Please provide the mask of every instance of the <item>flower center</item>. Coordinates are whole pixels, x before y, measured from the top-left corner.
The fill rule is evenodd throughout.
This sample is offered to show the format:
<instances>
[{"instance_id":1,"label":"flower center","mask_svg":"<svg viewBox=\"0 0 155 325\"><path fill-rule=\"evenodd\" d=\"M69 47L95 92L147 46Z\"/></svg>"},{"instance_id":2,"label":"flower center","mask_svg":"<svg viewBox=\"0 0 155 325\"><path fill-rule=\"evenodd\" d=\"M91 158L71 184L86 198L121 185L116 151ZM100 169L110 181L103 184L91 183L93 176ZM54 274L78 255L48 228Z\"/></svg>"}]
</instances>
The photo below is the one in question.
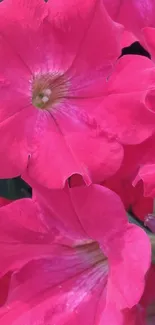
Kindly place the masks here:
<instances>
[{"instance_id":1,"label":"flower center","mask_svg":"<svg viewBox=\"0 0 155 325\"><path fill-rule=\"evenodd\" d=\"M44 108L50 100L51 95L52 93L51 89L47 88L48 89L43 89L41 93L40 91L33 100L34 101L34 105L39 108Z\"/></svg>"},{"instance_id":2,"label":"flower center","mask_svg":"<svg viewBox=\"0 0 155 325\"><path fill-rule=\"evenodd\" d=\"M46 74L42 75L38 75L33 78L32 89L32 104L36 107L42 109L48 109L53 108L54 105L61 102L64 99L67 92L67 83L63 75L53 74Z\"/></svg>"},{"instance_id":3,"label":"flower center","mask_svg":"<svg viewBox=\"0 0 155 325\"><path fill-rule=\"evenodd\" d=\"M98 243L93 241L90 241L77 246L78 250L86 254L87 258L89 258L90 261L92 261L92 264L95 264L107 262L107 258L104 254L102 250L100 248Z\"/></svg>"}]
</instances>

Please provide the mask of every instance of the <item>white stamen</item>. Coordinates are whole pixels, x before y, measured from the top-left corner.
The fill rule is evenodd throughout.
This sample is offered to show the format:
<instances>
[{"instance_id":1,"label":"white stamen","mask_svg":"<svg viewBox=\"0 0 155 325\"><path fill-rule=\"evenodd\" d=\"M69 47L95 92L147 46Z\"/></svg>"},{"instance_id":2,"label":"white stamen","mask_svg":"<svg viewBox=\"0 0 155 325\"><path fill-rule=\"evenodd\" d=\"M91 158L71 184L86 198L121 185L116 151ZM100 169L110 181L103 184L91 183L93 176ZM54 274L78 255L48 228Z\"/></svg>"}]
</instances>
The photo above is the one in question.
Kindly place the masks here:
<instances>
[{"instance_id":1,"label":"white stamen","mask_svg":"<svg viewBox=\"0 0 155 325\"><path fill-rule=\"evenodd\" d=\"M49 97L48 96L44 96L42 99L43 104L44 103L47 103L49 101Z\"/></svg>"},{"instance_id":2,"label":"white stamen","mask_svg":"<svg viewBox=\"0 0 155 325\"><path fill-rule=\"evenodd\" d=\"M52 92L51 89L47 88L49 89L45 89L43 93L45 94L43 95L50 96Z\"/></svg>"}]
</instances>

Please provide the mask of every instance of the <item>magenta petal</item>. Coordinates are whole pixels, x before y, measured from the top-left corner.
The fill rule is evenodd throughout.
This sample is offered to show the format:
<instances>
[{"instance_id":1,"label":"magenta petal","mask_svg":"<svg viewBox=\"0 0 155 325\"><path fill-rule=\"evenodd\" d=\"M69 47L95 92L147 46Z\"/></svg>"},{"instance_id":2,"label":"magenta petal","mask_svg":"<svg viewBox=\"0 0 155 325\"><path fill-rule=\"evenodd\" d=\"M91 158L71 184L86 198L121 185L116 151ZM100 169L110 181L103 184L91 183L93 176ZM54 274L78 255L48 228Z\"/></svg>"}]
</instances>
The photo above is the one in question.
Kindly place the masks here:
<instances>
[{"instance_id":1,"label":"magenta petal","mask_svg":"<svg viewBox=\"0 0 155 325\"><path fill-rule=\"evenodd\" d=\"M101 105L97 107L98 112L98 116L100 116L103 129L118 139L121 143L128 144L136 144L140 143L152 135L155 129L154 124L155 126L154 101L154 97L150 98L150 102L148 107L148 100L147 98L155 85L155 67L152 61L147 58L140 56L132 56L128 55L123 57L119 60L115 70L110 78L105 91L105 97ZM141 80L145 80L142 84Z\"/></svg>"},{"instance_id":2,"label":"magenta petal","mask_svg":"<svg viewBox=\"0 0 155 325\"><path fill-rule=\"evenodd\" d=\"M83 171L83 175L88 174L90 178L92 183L98 183L106 179L115 173L119 168L121 164L123 157L123 147L117 141L110 139L103 135L97 134L96 132L89 133L81 134L83 133L67 135L66 140L79 160L79 162L82 162L84 173Z\"/></svg>"},{"instance_id":3,"label":"magenta petal","mask_svg":"<svg viewBox=\"0 0 155 325\"><path fill-rule=\"evenodd\" d=\"M0 256L1 264L1 269L0 271L2 275L11 270L15 270L19 268L30 260L42 256L51 255L52 248L49 244L53 239L54 235L51 227L51 231L47 233L46 225L44 225L39 217L39 213L41 213L37 205L33 200L29 199L20 199L22 200L15 201L4 207L0 207L0 238L1 258Z\"/></svg>"},{"instance_id":4,"label":"magenta petal","mask_svg":"<svg viewBox=\"0 0 155 325\"><path fill-rule=\"evenodd\" d=\"M0 278L0 307L2 307L6 301L7 300L10 284L11 278L11 274L12 276L11 272L6 273L3 277Z\"/></svg>"},{"instance_id":5,"label":"magenta petal","mask_svg":"<svg viewBox=\"0 0 155 325\"><path fill-rule=\"evenodd\" d=\"M20 1L14 6L9 3L1 5L0 26L4 34L29 67L32 72L36 66L38 71L53 68L57 71L67 69L72 67L73 74L75 69L80 74L94 68L101 68L104 59L106 66L113 64L121 52L120 44L120 40L122 32L122 27L114 22L109 16L104 8L103 1L85 0L85 3L81 0L72 0L64 2L60 0L53 3L45 3L40 0L38 1L28 2L26 6L24 1ZM102 29L104 33L98 33L98 29ZM105 41L107 45L106 50L104 45ZM8 16L8 21L3 18ZM31 37L28 36L31 32ZM100 52L98 49L100 46Z\"/></svg>"},{"instance_id":6,"label":"magenta petal","mask_svg":"<svg viewBox=\"0 0 155 325\"><path fill-rule=\"evenodd\" d=\"M4 15L3 18L11 20L11 18L14 23L14 19L18 20L22 23L23 22L23 18L28 20L30 25L31 24L33 23L33 27L37 27L40 23L47 15L48 11L47 6L41 1L43 0L34 0L32 1L28 0L25 4L25 0L18 0L14 3L13 4L12 0L8 0L6 1L1 3L1 11Z\"/></svg>"},{"instance_id":7,"label":"magenta petal","mask_svg":"<svg viewBox=\"0 0 155 325\"><path fill-rule=\"evenodd\" d=\"M88 186L92 182L99 182L114 174L119 169L123 156L123 148L118 142L109 139L99 133L100 132L91 131L87 128L81 122L77 122L79 127L79 131L76 131L77 127L75 122L70 118L68 122L64 118L63 123L59 124L59 120L55 122L55 121L48 113L43 115L38 113L38 119L34 131L33 129L34 135L32 141L33 146L30 152L31 154L27 171L29 177L49 188L63 188L67 179L74 174L80 174Z\"/></svg>"},{"instance_id":8,"label":"magenta petal","mask_svg":"<svg viewBox=\"0 0 155 325\"><path fill-rule=\"evenodd\" d=\"M60 231L62 235L74 240L75 242L82 241L87 241L89 238L82 226L72 204L70 196L68 192L68 185L62 190L50 190L39 185L33 181L26 177L23 178L33 187L33 198L37 200L42 208L44 212L44 219L46 223L50 226L54 223Z\"/></svg>"},{"instance_id":9,"label":"magenta petal","mask_svg":"<svg viewBox=\"0 0 155 325\"><path fill-rule=\"evenodd\" d=\"M128 223L126 214L122 203L119 197L115 193L111 191L107 188L99 185L91 185L88 187L82 187L74 188L70 189L70 193L72 200L73 205L77 214L79 217L80 221L84 228L86 232L90 237L99 242L107 241L111 240L111 238L119 233L124 232L126 228Z\"/></svg>"},{"instance_id":10,"label":"magenta petal","mask_svg":"<svg viewBox=\"0 0 155 325\"><path fill-rule=\"evenodd\" d=\"M151 260L151 248L150 241L148 237L144 231L138 227L134 225L129 225L128 228L122 237L118 238L114 238L109 245L109 262L111 266L110 268L111 270L109 275L108 288L110 297L116 301L118 305L122 308L132 308L140 299L143 293L144 288L145 284L145 276L150 266ZM117 251L116 251L115 247L117 246ZM120 245L120 251L118 248Z\"/></svg>"},{"instance_id":11,"label":"magenta petal","mask_svg":"<svg viewBox=\"0 0 155 325\"><path fill-rule=\"evenodd\" d=\"M123 30L122 26L114 22L107 13L104 7L104 2L101 0L95 1L89 0L89 7L91 10L87 27L84 36L80 45L79 50L71 67L71 72L78 71L79 75L84 74L91 77L91 72L92 74L94 67L100 75L101 72L105 78L104 70L108 76L107 69L108 67L110 72L111 67L115 62L121 53L121 45L120 43ZM102 29L102 33L97 32Z\"/></svg>"},{"instance_id":12,"label":"magenta petal","mask_svg":"<svg viewBox=\"0 0 155 325\"><path fill-rule=\"evenodd\" d=\"M151 256L151 250L149 238L147 236L140 228L128 224L125 211L119 197L114 193L106 188L96 185L92 185L87 188L82 187L70 189L73 204L81 222L87 234L92 238L100 243L104 253L108 258L110 266L110 270L107 289L108 293L109 301L117 301L119 307L123 309L132 307L138 302L142 295L144 288L144 281L145 275L150 266ZM139 264L143 259L141 266ZM137 283L136 289L135 287L135 283ZM136 243L136 250L135 247L135 241Z\"/></svg>"},{"instance_id":13,"label":"magenta petal","mask_svg":"<svg viewBox=\"0 0 155 325\"><path fill-rule=\"evenodd\" d=\"M145 28L144 28L142 32L143 32L144 39L145 43L145 46L150 53L153 60L155 60L155 39L154 41L155 35L155 28L147 27Z\"/></svg>"},{"instance_id":14,"label":"magenta petal","mask_svg":"<svg viewBox=\"0 0 155 325\"><path fill-rule=\"evenodd\" d=\"M0 33L0 46L2 50L0 52L0 85L1 99L4 98L1 100L0 113L0 122L2 122L10 117L23 110L28 108L30 104L30 84L29 80L31 76L29 70L25 65L23 61L13 49L3 34Z\"/></svg>"},{"instance_id":15,"label":"magenta petal","mask_svg":"<svg viewBox=\"0 0 155 325\"><path fill-rule=\"evenodd\" d=\"M38 182L49 188L60 188L64 187L66 181L72 174L77 173L81 174L84 178L88 185L91 181L89 175L81 165L76 155L65 138L59 127L52 117L48 113L43 115L38 113L38 120L35 127L34 134L32 141L35 150L32 150L27 172L28 172L28 176L32 178Z\"/></svg>"},{"instance_id":16,"label":"magenta petal","mask_svg":"<svg viewBox=\"0 0 155 325\"><path fill-rule=\"evenodd\" d=\"M137 41L137 39L134 34L133 34L130 32L126 30L125 29L122 37L122 41L121 45L122 43L122 48L130 46L131 44Z\"/></svg>"},{"instance_id":17,"label":"magenta petal","mask_svg":"<svg viewBox=\"0 0 155 325\"><path fill-rule=\"evenodd\" d=\"M121 1L119 0L103 0L103 2L111 17L116 21L124 25L127 30L134 32L137 36L141 37L141 29L146 26L153 26L155 25L154 18L155 8L155 4L154 0L149 0L145 1L137 0L126 1L126 0Z\"/></svg>"},{"instance_id":18,"label":"magenta petal","mask_svg":"<svg viewBox=\"0 0 155 325\"><path fill-rule=\"evenodd\" d=\"M79 325L77 324L85 325L85 311L89 309L89 313L87 316L87 324L92 325L93 318L95 320L98 303L107 278L101 279L101 275L98 271L98 267L88 269L78 274L78 273L67 279L59 284L55 285L55 280L58 282L59 272L52 272L52 264L48 266L44 260L41 260L40 269L35 261L15 275L13 279L11 292L6 306L0 310L0 321L6 325L18 325L25 322L34 325L37 320L38 324L43 321L43 324L72 325ZM75 274L76 270L72 264L71 271ZM67 270L68 264L64 265L64 269L63 273ZM28 267L31 271L32 266L32 271L28 274ZM60 271L60 277L62 274ZM38 286L39 282L41 285Z\"/></svg>"},{"instance_id":19,"label":"magenta petal","mask_svg":"<svg viewBox=\"0 0 155 325\"><path fill-rule=\"evenodd\" d=\"M0 140L1 138L0 145L0 178L10 178L18 176L23 173L26 168L27 168L28 160L28 154L26 138L22 137L21 132L23 132L23 123L17 123L20 119L15 116L4 122L0 124Z\"/></svg>"},{"instance_id":20,"label":"magenta petal","mask_svg":"<svg viewBox=\"0 0 155 325\"><path fill-rule=\"evenodd\" d=\"M137 176L134 181L134 185L135 184L140 180L142 180L144 183L144 195L147 196L154 198L155 194L155 164L147 164L143 166L142 166L139 171Z\"/></svg>"}]
</instances>

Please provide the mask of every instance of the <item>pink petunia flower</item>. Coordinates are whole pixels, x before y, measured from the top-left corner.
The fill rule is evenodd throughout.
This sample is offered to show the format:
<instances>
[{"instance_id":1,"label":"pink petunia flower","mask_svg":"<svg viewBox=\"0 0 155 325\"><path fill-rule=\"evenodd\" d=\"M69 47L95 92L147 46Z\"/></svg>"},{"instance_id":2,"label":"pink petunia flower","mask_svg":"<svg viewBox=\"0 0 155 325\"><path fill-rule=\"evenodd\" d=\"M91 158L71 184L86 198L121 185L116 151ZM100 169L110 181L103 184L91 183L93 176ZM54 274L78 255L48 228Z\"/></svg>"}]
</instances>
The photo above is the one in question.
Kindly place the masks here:
<instances>
[{"instance_id":1,"label":"pink petunia flower","mask_svg":"<svg viewBox=\"0 0 155 325\"><path fill-rule=\"evenodd\" d=\"M102 0L61 0L44 2L43 0L17 1L6 0L0 4L0 90L1 94L0 117L0 135L1 139L0 148L0 177L13 177L20 174L27 170L29 176L48 187L53 188L63 187L67 178L73 174L78 173L83 176L86 183L96 182L114 173L120 166L123 154L123 150L120 144L107 134L100 126L97 118L96 107L102 102L104 87L107 78L111 72L114 64L121 52L120 42L122 31L122 27L111 20L104 7Z\"/></svg>"},{"instance_id":2,"label":"pink petunia flower","mask_svg":"<svg viewBox=\"0 0 155 325\"><path fill-rule=\"evenodd\" d=\"M123 310L132 307L139 302L144 288L144 278L150 264L150 244L147 235L137 226L129 224L122 204L118 196L107 188L97 185L86 187L51 191L41 188L36 190L34 199L23 199L12 203L0 209L0 237L1 253L0 257L1 269L1 274L13 271L7 303L0 310L0 322L6 325L33 324L47 325L51 324L60 325L72 324L91 325L107 324L114 325L123 324L124 315Z\"/></svg>"}]
</instances>

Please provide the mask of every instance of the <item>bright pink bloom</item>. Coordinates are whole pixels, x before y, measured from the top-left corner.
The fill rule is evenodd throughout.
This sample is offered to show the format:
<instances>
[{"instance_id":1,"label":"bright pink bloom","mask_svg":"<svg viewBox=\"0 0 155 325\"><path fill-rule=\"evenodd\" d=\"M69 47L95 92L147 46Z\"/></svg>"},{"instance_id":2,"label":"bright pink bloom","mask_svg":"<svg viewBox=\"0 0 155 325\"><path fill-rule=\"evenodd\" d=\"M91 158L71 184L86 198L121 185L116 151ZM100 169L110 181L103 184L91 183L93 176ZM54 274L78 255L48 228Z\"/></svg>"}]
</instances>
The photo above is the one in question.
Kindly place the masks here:
<instances>
[{"instance_id":1,"label":"bright pink bloom","mask_svg":"<svg viewBox=\"0 0 155 325\"><path fill-rule=\"evenodd\" d=\"M114 139L109 139L99 125L98 111L96 114L96 108L102 101L104 86L116 60L121 52L120 42L122 31L122 27L111 20L104 7L102 0L59 0L46 3L42 0L34 0L26 2L22 0L13 2L9 0L0 4L0 88L1 94L0 117L0 136L1 140L0 147L0 177L11 177L21 174L26 170L31 177L48 187L56 188L63 187L67 178L73 174L78 173L83 176L87 184L104 178L114 173L119 167L122 159L123 151L121 145Z\"/></svg>"},{"instance_id":2,"label":"bright pink bloom","mask_svg":"<svg viewBox=\"0 0 155 325\"><path fill-rule=\"evenodd\" d=\"M12 278L8 299L6 305L0 309L0 320L2 324L9 325L29 324L33 325L37 323L43 325L52 324L91 325L93 321L97 324L104 324L117 325L122 324L123 309L130 308L137 304L142 294L144 286L144 278L150 264L150 244L146 234L139 228L128 223L124 209L118 196L108 189L98 185L92 185L88 187L51 191L45 190L34 193L41 203L40 207L35 200L25 199L14 202L0 209L0 227L1 249L0 261L2 273L10 270L15 271Z\"/></svg>"},{"instance_id":3,"label":"bright pink bloom","mask_svg":"<svg viewBox=\"0 0 155 325\"><path fill-rule=\"evenodd\" d=\"M131 31L141 38L141 29L147 26L155 26L155 22L154 18L155 14L155 1L153 0L131 0L129 1L125 0L103 0L103 2L111 17L116 21L124 25L127 30Z\"/></svg>"}]
</instances>

